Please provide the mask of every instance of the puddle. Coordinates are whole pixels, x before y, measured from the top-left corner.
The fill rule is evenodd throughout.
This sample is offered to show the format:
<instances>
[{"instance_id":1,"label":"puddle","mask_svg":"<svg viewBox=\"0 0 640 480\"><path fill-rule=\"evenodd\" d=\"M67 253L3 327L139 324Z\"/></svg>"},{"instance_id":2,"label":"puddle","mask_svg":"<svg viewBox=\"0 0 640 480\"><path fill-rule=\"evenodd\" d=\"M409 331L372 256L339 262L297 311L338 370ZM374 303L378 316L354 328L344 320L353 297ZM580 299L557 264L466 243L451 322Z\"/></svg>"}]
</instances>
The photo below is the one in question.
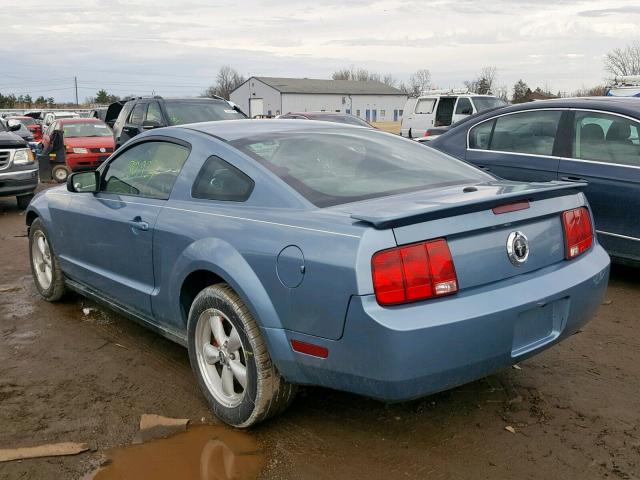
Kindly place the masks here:
<instances>
[{"instance_id":1,"label":"puddle","mask_svg":"<svg viewBox=\"0 0 640 480\"><path fill-rule=\"evenodd\" d=\"M220 426L201 426L189 427L186 432L164 439L150 441L146 443L114 448L107 453L110 462L86 478L93 480L137 480L141 479L168 480L182 479L187 480L243 480L256 479L264 466L265 461L254 439L245 433Z\"/></svg>"}]
</instances>

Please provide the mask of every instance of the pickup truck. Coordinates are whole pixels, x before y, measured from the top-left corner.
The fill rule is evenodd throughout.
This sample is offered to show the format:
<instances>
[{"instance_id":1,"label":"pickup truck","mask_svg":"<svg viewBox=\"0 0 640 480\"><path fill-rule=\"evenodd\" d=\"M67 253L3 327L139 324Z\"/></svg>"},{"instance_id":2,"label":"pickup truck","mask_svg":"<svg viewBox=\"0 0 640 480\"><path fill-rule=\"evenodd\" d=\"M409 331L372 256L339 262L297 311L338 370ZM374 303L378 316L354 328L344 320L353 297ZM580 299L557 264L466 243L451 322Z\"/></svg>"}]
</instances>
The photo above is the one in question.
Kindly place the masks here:
<instances>
[{"instance_id":1,"label":"pickup truck","mask_svg":"<svg viewBox=\"0 0 640 480\"><path fill-rule=\"evenodd\" d=\"M7 127L0 121L0 196L16 196L18 207L22 209L26 209L38 184L38 166L35 162L35 158L26 141L14 133L20 126Z\"/></svg>"}]
</instances>

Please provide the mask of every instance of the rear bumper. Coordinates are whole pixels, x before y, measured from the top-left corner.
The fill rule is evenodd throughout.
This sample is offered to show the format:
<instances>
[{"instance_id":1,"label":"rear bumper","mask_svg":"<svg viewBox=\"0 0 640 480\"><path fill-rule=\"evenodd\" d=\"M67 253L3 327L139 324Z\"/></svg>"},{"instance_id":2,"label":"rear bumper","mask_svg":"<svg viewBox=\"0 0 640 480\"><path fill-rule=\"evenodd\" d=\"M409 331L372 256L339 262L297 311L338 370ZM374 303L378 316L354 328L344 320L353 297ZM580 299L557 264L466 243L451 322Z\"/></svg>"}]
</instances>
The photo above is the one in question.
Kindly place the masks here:
<instances>
[{"instance_id":1,"label":"rear bumper","mask_svg":"<svg viewBox=\"0 0 640 480\"><path fill-rule=\"evenodd\" d=\"M592 317L601 303L607 287L610 261L605 251L598 244L589 253L571 262L562 262L552 266L490 285L461 292L456 296L399 307L385 308L378 305L373 295L352 297L346 318L344 334L340 340L333 341L277 329L264 329L274 362L285 378L294 383L319 385L360 394L388 401L402 401L420 397L475 380L534 355L574 333ZM327 347L330 352L326 360L291 351L290 342L293 338Z\"/></svg>"},{"instance_id":2,"label":"rear bumper","mask_svg":"<svg viewBox=\"0 0 640 480\"><path fill-rule=\"evenodd\" d=\"M6 171L0 172L0 196L6 196L28 194L32 193L36 188L38 184L38 169Z\"/></svg>"}]
</instances>

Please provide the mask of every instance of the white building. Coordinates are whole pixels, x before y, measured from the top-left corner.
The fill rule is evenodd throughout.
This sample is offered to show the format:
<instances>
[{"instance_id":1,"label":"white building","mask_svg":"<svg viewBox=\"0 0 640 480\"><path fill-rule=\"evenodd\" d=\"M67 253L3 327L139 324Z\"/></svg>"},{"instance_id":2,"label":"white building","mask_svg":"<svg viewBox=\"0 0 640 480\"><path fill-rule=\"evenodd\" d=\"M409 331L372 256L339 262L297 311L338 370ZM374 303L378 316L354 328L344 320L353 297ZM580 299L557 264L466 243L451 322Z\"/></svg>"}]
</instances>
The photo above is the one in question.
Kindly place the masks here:
<instances>
[{"instance_id":1,"label":"white building","mask_svg":"<svg viewBox=\"0 0 640 480\"><path fill-rule=\"evenodd\" d=\"M251 77L231 93L230 99L252 118L259 115L272 116L293 112L319 111L349 113L371 122L392 121L400 121L407 96L397 89L379 82L371 81L364 82L360 81L263 77Z\"/></svg>"}]
</instances>

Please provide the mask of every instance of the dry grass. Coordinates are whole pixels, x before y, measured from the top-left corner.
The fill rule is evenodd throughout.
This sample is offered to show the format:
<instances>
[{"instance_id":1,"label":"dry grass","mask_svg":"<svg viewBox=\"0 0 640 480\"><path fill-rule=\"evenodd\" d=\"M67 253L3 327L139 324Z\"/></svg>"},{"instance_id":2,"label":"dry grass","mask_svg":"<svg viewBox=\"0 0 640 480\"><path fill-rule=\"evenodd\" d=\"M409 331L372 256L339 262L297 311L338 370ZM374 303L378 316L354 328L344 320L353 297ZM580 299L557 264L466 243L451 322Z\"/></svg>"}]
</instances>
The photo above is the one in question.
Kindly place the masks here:
<instances>
[{"instance_id":1,"label":"dry grass","mask_svg":"<svg viewBox=\"0 0 640 480\"><path fill-rule=\"evenodd\" d=\"M396 134L400 134L401 123L399 122L373 122L372 125L377 128L384 131Z\"/></svg>"}]
</instances>

